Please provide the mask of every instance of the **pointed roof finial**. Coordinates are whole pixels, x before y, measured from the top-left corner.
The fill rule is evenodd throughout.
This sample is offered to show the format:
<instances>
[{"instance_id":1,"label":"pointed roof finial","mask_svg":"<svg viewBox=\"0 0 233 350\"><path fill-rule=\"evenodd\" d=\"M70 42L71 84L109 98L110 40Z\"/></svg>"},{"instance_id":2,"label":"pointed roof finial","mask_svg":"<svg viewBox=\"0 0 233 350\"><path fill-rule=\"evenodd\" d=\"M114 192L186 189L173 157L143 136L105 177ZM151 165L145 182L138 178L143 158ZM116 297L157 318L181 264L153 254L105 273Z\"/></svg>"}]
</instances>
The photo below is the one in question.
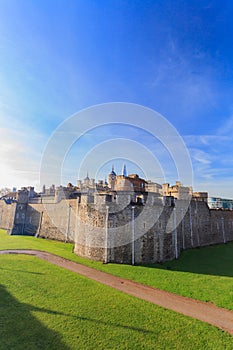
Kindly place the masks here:
<instances>
[{"instance_id":1,"label":"pointed roof finial","mask_svg":"<svg viewBox=\"0 0 233 350\"><path fill-rule=\"evenodd\" d=\"M112 165L112 170L110 174L111 175L117 176L116 175L116 174L114 170L114 165Z\"/></svg>"},{"instance_id":2,"label":"pointed roof finial","mask_svg":"<svg viewBox=\"0 0 233 350\"><path fill-rule=\"evenodd\" d=\"M127 177L127 173L126 166L127 165L123 164L122 175L126 177Z\"/></svg>"}]
</instances>

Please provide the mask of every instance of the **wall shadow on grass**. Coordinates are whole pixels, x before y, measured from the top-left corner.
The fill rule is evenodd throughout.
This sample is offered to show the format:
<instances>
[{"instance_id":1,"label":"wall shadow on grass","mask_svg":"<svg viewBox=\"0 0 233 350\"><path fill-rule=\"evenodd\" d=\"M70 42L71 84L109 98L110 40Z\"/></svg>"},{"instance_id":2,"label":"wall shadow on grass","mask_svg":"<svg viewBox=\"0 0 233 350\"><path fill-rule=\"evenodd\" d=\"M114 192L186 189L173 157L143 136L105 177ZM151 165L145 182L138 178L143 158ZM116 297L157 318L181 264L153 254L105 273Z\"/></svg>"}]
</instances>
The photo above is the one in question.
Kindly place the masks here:
<instances>
[{"instance_id":1,"label":"wall shadow on grass","mask_svg":"<svg viewBox=\"0 0 233 350\"><path fill-rule=\"evenodd\" d=\"M56 349L67 350L71 349L63 342L62 342L60 334L54 331L49 329L39 321L32 315L32 311L39 310L26 303L21 303L17 300L8 292L4 286L0 285L0 350L12 349L17 350L25 349L36 350L47 349L51 350ZM44 310L42 309L39 311L50 312L50 310Z\"/></svg>"},{"instance_id":2,"label":"wall shadow on grass","mask_svg":"<svg viewBox=\"0 0 233 350\"><path fill-rule=\"evenodd\" d=\"M22 270L18 269L6 268L4 266L4 268L0 266L0 270L10 271L13 272L11 271L18 272L27 274L40 275L44 275L44 273L37 272L31 271Z\"/></svg>"},{"instance_id":3,"label":"wall shadow on grass","mask_svg":"<svg viewBox=\"0 0 233 350\"><path fill-rule=\"evenodd\" d=\"M186 272L201 274L230 277L233 277L233 242L230 242L226 244L215 245L206 247L191 249L182 252L181 256L177 260L169 261L161 264L149 265L146 266L150 268L155 268Z\"/></svg>"},{"instance_id":4,"label":"wall shadow on grass","mask_svg":"<svg viewBox=\"0 0 233 350\"><path fill-rule=\"evenodd\" d=\"M146 334L155 334L155 332L153 331L148 330L144 328L135 327L130 325L115 323L108 320L108 321L101 320L79 315L74 315L56 311L50 310L43 308L41 308L33 307L33 311L37 311L44 312L49 313L47 314L61 315L71 318L75 321L85 321L90 322L96 324L97 329L99 325L102 325L110 327L125 329L132 331L140 332Z\"/></svg>"},{"instance_id":5,"label":"wall shadow on grass","mask_svg":"<svg viewBox=\"0 0 233 350\"><path fill-rule=\"evenodd\" d=\"M98 328L98 325L102 325L110 327L117 328L126 329L126 330L139 332L145 334L156 334L156 332L152 331L142 328L126 325L121 324L108 321L98 320L100 319L95 319L87 317L76 315L77 316L73 316L72 315L73 319L78 320L90 322L94 323ZM69 316L68 314L67 316Z\"/></svg>"},{"instance_id":6,"label":"wall shadow on grass","mask_svg":"<svg viewBox=\"0 0 233 350\"><path fill-rule=\"evenodd\" d=\"M98 332L98 327L102 325L112 328L119 328L123 330L138 332L142 334L150 336L156 332L147 329L130 325L117 323L88 317L81 315L74 315L48 309L41 307L35 307L25 303L21 303L11 295L3 285L0 285L0 350L12 349L17 350L23 350L27 349L34 350L70 350L70 348L62 341L59 333L48 328L32 315L32 312L42 312L51 315L60 315L72 318L75 323L77 323L77 328L80 321L87 321L87 328L89 322L95 324L97 334Z\"/></svg>"}]
</instances>

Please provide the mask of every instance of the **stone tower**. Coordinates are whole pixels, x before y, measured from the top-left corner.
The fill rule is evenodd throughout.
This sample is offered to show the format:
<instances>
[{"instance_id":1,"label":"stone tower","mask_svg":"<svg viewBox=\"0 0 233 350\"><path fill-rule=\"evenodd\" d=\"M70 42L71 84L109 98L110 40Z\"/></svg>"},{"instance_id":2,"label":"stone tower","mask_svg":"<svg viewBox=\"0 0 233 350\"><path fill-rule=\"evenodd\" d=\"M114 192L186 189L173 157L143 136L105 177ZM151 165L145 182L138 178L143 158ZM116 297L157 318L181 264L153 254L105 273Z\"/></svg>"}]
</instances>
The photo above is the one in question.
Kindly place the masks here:
<instances>
[{"instance_id":1,"label":"stone tower","mask_svg":"<svg viewBox=\"0 0 233 350\"><path fill-rule=\"evenodd\" d=\"M84 187L87 188L89 187L90 183L90 179L88 175L88 172L87 175L85 179L84 180Z\"/></svg>"},{"instance_id":2,"label":"stone tower","mask_svg":"<svg viewBox=\"0 0 233 350\"><path fill-rule=\"evenodd\" d=\"M113 191L115 187L116 178L116 174L114 170L114 166L112 166L112 170L108 176L108 185Z\"/></svg>"}]
</instances>

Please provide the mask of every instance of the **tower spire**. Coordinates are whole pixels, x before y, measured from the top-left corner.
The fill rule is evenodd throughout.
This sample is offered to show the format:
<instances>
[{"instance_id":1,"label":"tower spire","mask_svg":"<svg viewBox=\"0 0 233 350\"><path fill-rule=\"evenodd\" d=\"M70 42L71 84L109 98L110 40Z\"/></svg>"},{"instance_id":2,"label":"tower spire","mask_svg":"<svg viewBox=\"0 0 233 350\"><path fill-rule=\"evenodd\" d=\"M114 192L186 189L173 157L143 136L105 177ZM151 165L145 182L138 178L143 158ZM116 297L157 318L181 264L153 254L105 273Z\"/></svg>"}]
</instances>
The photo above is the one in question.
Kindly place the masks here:
<instances>
[{"instance_id":1,"label":"tower spire","mask_svg":"<svg viewBox=\"0 0 233 350\"><path fill-rule=\"evenodd\" d=\"M127 165L123 164L122 173L123 176L127 177L127 173L126 166Z\"/></svg>"}]
</instances>

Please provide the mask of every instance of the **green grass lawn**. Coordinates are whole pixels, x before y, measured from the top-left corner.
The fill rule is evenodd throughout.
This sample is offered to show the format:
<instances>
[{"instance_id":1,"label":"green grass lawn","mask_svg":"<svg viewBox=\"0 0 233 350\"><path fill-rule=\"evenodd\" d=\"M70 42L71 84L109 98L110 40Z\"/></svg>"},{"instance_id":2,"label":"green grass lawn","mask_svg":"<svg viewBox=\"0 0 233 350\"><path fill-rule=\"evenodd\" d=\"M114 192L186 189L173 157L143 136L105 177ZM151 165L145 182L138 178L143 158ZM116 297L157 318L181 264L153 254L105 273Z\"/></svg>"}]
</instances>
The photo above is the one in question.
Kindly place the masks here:
<instances>
[{"instance_id":1,"label":"green grass lawn","mask_svg":"<svg viewBox=\"0 0 233 350\"><path fill-rule=\"evenodd\" d=\"M0 255L0 349L29 350L53 350L114 349L121 350L134 349L194 349L202 350L210 349L233 349L233 337L228 334L209 325L135 298L56 266L36 258L22 255ZM21 237L10 237L11 249L14 238L19 241ZM48 245L50 242L43 241L38 245ZM25 239L26 243L30 246L30 239Z\"/></svg>"},{"instance_id":2,"label":"green grass lawn","mask_svg":"<svg viewBox=\"0 0 233 350\"><path fill-rule=\"evenodd\" d=\"M7 236L4 230L0 230L0 249L20 248L37 249L48 251L69 259L115 275L130 279L165 290L178 294L213 303L219 306L233 310L233 243L202 248L184 251L179 259L175 261L164 263L163 265L157 264L149 266L134 266L114 264L104 264L81 258L72 253L73 245L31 237L19 236Z\"/></svg>"}]
</instances>

